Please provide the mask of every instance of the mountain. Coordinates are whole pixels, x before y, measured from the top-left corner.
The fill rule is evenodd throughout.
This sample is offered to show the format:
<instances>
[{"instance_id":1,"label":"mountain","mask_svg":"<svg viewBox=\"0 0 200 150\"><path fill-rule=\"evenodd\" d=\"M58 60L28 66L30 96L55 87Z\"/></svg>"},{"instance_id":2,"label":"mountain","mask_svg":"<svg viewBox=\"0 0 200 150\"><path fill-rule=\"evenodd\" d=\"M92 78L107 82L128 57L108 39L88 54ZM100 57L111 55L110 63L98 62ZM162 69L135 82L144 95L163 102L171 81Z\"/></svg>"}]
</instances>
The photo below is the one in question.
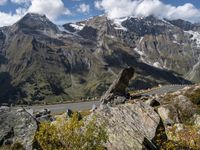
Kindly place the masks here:
<instances>
[{"instance_id":1,"label":"mountain","mask_svg":"<svg viewBox=\"0 0 200 150\"><path fill-rule=\"evenodd\" d=\"M134 67L136 74L130 86L133 89L144 89L152 87L159 84L188 84L192 82L198 82L200 79L200 72L198 71L200 67L200 32L198 24L190 24L188 28L188 22L182 21L169 21L165 19L158 19L152 16L144 18L139 18L129 17L111 20L104 16L99 16L75 23L69 23L62 26L58 26L54 24L45 16L30 13L26 15L14 25L6 27L0 28L0 102L20 102L24 103L29 102L38 102L42 101L53 102L67 100L75 100L85 99L89 97L97 97L105 91L115 78L118 73L125 67L130 66Z\"/></svg>"}]
</instances>

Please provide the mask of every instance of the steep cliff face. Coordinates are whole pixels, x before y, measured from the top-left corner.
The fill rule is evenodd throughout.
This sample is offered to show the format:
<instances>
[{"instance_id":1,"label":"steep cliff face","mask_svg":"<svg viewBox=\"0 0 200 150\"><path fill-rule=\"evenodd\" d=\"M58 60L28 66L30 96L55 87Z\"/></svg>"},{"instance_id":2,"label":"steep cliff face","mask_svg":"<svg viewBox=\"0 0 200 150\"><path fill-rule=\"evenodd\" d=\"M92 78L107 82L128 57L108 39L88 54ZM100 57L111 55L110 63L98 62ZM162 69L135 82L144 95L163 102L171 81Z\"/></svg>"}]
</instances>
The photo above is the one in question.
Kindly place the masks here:
<instances>
[{"instance_id":1,"label":"steep cliff face","mask_svg":"<svg viewBox=\"0 0 200 150\"><path fill-rule=\"evenodd\" d=\"M166 20L160 20L151 16L146 18L135 18L131 17L127 18L111 20L104 16L95 17L91 19L76 23L65 24L64 26L57 26L51 22L44 16L33 14L28 14L12 26L0 28L0 87L1 89L0 94L1 102L15 101L26 101L30 102L43 100L50 101L75 100L83 98L99 96L105 91L112 82L114 77L123 67L132 66L135 70L135 79L131 84L131 88L148 88L160 84L175 83L179 84L190 83L182 77L194 81L199 81L199 74L192 71L192 68L196 70L199 60L199 48L198 31L185 31L177 25L174 25Z\"/></svg>"}]
</instances>

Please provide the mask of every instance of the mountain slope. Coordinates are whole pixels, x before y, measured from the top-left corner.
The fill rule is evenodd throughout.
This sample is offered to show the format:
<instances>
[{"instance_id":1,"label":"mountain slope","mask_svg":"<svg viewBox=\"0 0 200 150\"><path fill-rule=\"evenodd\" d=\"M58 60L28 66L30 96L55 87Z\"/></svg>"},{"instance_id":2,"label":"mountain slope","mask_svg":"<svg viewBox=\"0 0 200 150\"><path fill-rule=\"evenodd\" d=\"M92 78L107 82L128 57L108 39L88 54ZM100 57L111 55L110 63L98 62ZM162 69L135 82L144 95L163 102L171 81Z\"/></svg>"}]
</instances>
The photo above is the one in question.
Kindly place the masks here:
<instances>
[{"instance_id":1,"label":"mountain slope","mask_svg":"<svg viewBox=\"0 0 200 150\"><path fill-rule=\"evenodd\" d=\"M142 88L148 88L160 84L175 84L191 83L183 78L186 74L190 72L192 67L199 62L196 56L200 49L195 45L196 41L192 40L190 33L186 33L180 28L165 20L160 20L151 16L146 18L129 18L114 20L110 20L104 16L100 16L80 22L71 24L66 24L62 27L58 27L51 22L44 16L33 14L28 14L12 26L0 28L0 84L0 96L1 102L29 102L48 101L53 102L67 100L79 100L83 98L93 97L101 95L113 81L117 73L124 67L131 66L135 68L136 74L131 84L131 88L139 89Z\"/></svg>"}]
</instances>

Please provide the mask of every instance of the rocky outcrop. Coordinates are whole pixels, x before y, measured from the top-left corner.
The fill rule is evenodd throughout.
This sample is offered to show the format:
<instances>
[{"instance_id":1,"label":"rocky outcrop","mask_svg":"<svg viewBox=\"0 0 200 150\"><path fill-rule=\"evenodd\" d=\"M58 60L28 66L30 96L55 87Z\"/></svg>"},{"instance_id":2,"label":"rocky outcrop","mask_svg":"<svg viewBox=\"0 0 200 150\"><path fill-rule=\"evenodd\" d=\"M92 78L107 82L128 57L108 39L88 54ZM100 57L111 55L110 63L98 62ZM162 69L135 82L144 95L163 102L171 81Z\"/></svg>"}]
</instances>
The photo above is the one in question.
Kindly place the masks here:
<instances>
[{"instance_id":1,"label":"rocky outcrop","mask_svg":"<svg viewBox=\"0 0 200 150\"><path fill-rule=\"evenodd\" d=\"M22 144L26 150L31 150L33 147L35 132L36 132L38 127L37 122L33 116L23 109L13 109L15 110L6 109L2 108L4 109L0 109L0 145L9 145L13 143L18 142Z\"/></svg>"},{"instance_id":2,"label":"rocky outcrop","mask_svg":"<svg viewBox=\"0 0 200 150\"><path fill-rule=\"evenodd\" d=\"M177 145L182 149L200 149L200 137L199 130L200 132L199 119L199 107L198 103L195 103L194 99L198 99L200 98L196 90L200 88L199 84L194 86L186 87L183 89L173 93L165 94L167 95L162 96L161 101L161 106L158 106L157 111L163 123L165 129L165 133L167 137L168 140L172 141L177 144L173 148L174 150Z\"/></svg>"},{"instance_id":3,"label":"rocky outcrop","mask_svg":"<svg viewBox=\"0 0 200 150\"><path fill-rule=\"evenodd\" d=\"M113 104L117 104L124 103L126 99L127 96L126 89L128 86L129 82L133 76L134 74L134 69L131 67L127 68L125 68L125 69L121 71L118 77L112 84L109 88L107 92L101 97L101 102L104 104L110 103Z\"/></svg>"},{"instance_id":4,"label":"rocky outcrop","mask_svg":"<svg viewBox=\"0 0 200 150\"><path fill-rule=\"evenodd\" d=\"M109 150L116 149L124 150L133 149L162 149L168 148L168 145L171 145L173 149L179 148L186 149L200 148L199 120L198 108L197 103L199 105L198 99L200 98L198 93L196 93L200 87L198 85L186 87L176 92L163 94L164 95L154 95L145 97L138 96L124 104L115 105L115 108L108 104L116 103L116 99L122 96L118 96L124 92L113 92L117 84L119 80L117 78L106 93L102 98L107 105L101 105L98 109L93 112L91 116L97 118L98 123L105 123L108 133L109 139L106 146ZM121 73L119 78L122 78Z\"/></svg>"},{"instance_id":5,"label":"rocky outcrop","mask_svg":"<svg viewBox=\"0 0 200 150\"><path fill-rule=\"evenodd\" d=\"M96 117L98 122L103 123L105 123L107 130L109 138L107 145L108 150L117 150L115 149L124 150L139 150L143 148L143 143L146 139L147 140L149 144L150 142L154 148L154 144L150 141L154 138L156 131L157 127L160 121L160 119L159 115L155 112L153 108L142 102L137 102L134 104L127 104L119 105L115 107L110 107L106 105L101 105L101 107L94 112L90 117Z\"/></svg>"}]
</instances>

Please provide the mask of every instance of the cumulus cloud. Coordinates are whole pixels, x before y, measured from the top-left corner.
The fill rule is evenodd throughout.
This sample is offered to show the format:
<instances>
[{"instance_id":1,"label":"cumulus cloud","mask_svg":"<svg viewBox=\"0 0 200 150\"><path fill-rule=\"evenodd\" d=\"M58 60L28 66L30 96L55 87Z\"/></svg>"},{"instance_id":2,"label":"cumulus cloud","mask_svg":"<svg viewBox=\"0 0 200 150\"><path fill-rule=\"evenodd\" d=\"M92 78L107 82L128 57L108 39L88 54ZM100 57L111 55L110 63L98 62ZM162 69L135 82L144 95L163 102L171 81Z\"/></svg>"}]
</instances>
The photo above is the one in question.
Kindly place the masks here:
<instances>
[{"instance_id":1,"label":"cumulus cloud","mask_svg":"<svg viewBox=\"0 0 200 150\"><path fill-rule=\"evenodd\" d=\"M141 17L145 17L151 15L162 18L175 19L182 19L194 22L199 21L200 21L200 9L197 9L193 4L189 3L179 6L175 6L167 4L164 3L159 0L98 0L100 1L95 1L95 7L99 9L103 10L107 13L109 18L117 18L130 16Z\"/></svg>"},{"instance_id":2,"label":"cumulus cloud","mask_svg":"<svg viewBox=\"0 0 200 150\"><path fill-rule=\"evenodd\" d=\"M69 15L71 13L69 9L65 7L63 1L61 0L32 0L31 2L31 6L29 7L28 12L38 13L41 14L45 14L49 19L54 20L61 15Z\"/></svg>"},{"instance_id":3,"label":"cumulus cloud","mask_svg":"<svg viewBox=\"0 0 200 150\"><path fill-rule=\"evenodd\" d=\"M11 0L11 2L18 4L24 4L23 7L18 7L14 13L8 13L0 11L0 27L5 26L11 25L18 21L20 19L27 13L29 12L41 14L45 14L50 20L55 21L61 15L67 15L71 14L70 10L67 8L65 6L62 0ZM3 1L6 1L4 0L0 0L0 4L3 4Z\"/></svg>"},{"instance_id":4,"label":"cumulus cloud","mask_svg":"<svg viewBox=\"0 0 200 150\"><path fill-rule=\"evenodd\" d=\"M18 8L14 14L10 13L0 12L0 27L5 26L11 25L12 24L16 22L24 15L24 11L27 11L22 8Z\"/></svg>"},{"instance_id":5,"label":"cumulus cloud","mask_svg":"<svg viewBox=\"0 0 200 150\"><path fill-rule=\"evenodd\" d=\"M77 10L78 12L85 13L89 13L90 9L90 6L87 4L83 4L85 3L81 4L80 4Z\"/></svg>"},{"instance_id":6,"label":"cumulus cloud","mask_svg":"<svg viewBox=\"0 0 200 150\"><path fill-rule=\"evenodd\" d=\"M7 0L0 0L0 6L3 5L5 5L7 2Z\"/></svg>"},{"instance_id":7,"label":"cumulus cloud","mask_svg":"<svg viewBox=\"0 0 200 150\"><path fill-rule=\"evenodd\" d=\"M95 1L94 4L97 9L102 10L103 10L103 7L101 3L103 2L100 1Z\"/></svg>"}]
</instances>

